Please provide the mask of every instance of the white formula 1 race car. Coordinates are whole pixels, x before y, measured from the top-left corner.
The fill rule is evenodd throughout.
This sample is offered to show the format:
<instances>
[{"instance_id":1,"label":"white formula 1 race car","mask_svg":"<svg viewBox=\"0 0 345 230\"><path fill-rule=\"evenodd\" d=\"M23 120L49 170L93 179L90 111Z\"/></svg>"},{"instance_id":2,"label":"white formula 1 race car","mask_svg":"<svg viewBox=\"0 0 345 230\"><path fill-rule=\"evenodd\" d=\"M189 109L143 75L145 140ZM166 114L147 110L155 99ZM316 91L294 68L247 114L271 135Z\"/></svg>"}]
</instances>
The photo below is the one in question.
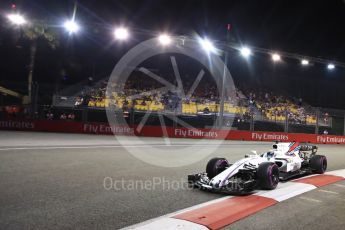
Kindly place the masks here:
<instances>
[{"instance_id":1,"label":"white formula 1 race car","mask_svg":"<svg viewBox=\"0 0 345 230\"><path fill-rule=\"evenodd\" d=\"M297 142L289 143L277 143L273 145L273 149L260 155L254 151L250 154L246 154L244 158L232 164L231 164L224 158L214 158L209 161L206 167L206 172L188 176L188 182L197 188L214 191L229 193L244 193L252 191L256 189L261 189L270 190L275 189L280 181L285 181L291 178L303 175L307 175L313 173L322 174L326 171L327 165L327 160L325 156L321 155L316 155L317 151L317 146L309 145L302 145Z\"/></svg>"}]
</instances>

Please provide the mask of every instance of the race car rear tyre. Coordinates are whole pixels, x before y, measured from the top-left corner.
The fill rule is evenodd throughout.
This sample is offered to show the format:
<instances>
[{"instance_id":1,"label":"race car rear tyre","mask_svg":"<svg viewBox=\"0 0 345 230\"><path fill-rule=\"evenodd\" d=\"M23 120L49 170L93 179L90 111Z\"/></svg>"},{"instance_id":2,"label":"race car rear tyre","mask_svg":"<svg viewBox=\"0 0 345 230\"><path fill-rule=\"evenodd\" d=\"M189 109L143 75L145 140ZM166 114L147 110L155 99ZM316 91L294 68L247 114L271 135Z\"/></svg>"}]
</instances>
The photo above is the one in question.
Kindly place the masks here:
<instances>
[{"instance_id":1,"label":"race car rear tyre","mask_svg":"<svg viewBox=\"0 0 345 230\"><path fill-rule=\"evenodd\" d=\"M327 167L327 158L325 156L321 155L315 155L311 157L310 162L310 167L314 173L322 174L326 171Z\"/></svg>"},{"instance_id":2,"label":"race car rear tyre","mask_svg":"<svg viewBox=\"0 0 345 230\"><path fill-rule=\"evenodd\" d=\"M226 169L229 165L228 161L224 158L213 158L207 163L206 170L207 175L210 179L214 177Z\"/></svg>"},{"instance_id":3,"label":"race car rear tyre","mask_svg":"<svg viewBox=\"0 0 345 230\"><path fill-rule=\"evenodd\" d=\"M279 169L277 165L275 163L271 162L265 162L261 164L260 164L258 168L257 174L259 186L262 189L271 190L276 188L279 182Z\"/></svg>"}]
</instances>

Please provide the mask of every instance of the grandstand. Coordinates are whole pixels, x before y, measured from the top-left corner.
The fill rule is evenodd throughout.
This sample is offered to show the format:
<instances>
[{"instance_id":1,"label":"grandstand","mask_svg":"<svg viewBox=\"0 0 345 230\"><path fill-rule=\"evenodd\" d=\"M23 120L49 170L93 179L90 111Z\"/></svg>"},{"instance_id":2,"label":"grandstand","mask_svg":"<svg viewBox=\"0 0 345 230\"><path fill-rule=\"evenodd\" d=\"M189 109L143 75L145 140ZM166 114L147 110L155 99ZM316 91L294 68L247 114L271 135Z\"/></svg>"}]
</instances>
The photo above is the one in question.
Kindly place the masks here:
<instances>
[{"instance_id":1,"label":"grandstand","mask_svg":"<svg viewBox=\"0 0 345 230\"><path fill-rule=\"evenodd\" d=\"M258 117L262 117L267 120L277 122L283 122L287 119L292 122L302 124L316 124L315 109L305 103L299 105L291 99L283 96L261 91L255 93L251 92L246 97L238 88L237 93L237 100L241 99L241 106L235 104L231 98L224 103L224 113L243 115L249 114L256 110ZM106 95L106 84L104 80L95 85L85 93L85 90L82 95L75 97L70 106L77 105L83 100L85 105L90 108L99 109L106 108L112 105L120 109L127 110L131 108L137 111L147 111L160 112L169 109L173 109L178 106L176 102L177 99L173 99L175 95L172 93L169 95L156 92L151 95L145 95L144 89L135 89L136 93L141 95L134 98L128 94L132 89L127 90L127 92L114 92L109 96ZM187 115L195 115L201 113L219 113L220 107L219 100L215 99L206 99L203 95L191 98L181 98L181 113ZM255 95L262 95L266 95L266 98L260 97L255 97Z\"/></svg>"},{"instance_id":2,"label":"grandstand","mask_svg":"<svg viewBox=\"0 0 345 230\"><path fill-rule=\"evenodd\" d=\"M91 86L84 87L81 91L72 93L72 96L56 95L55 98L69 98L60 103L56 100L53 106L63 108L86 109L93 111L94 115L98 110L96 121L100 121L99 115L103 111L111 106L128 114L129 113L137 114L150 112L151 119L146 122L151 125L159 125L159 118L155 118L155 114L174 112L179 116L198 127L206 127L213 124L208 119L215 121L216 117L220 111L220 101L216 91L216 87L209 82L204 82L203 85L196 90L194 95L182 98L175 92L161 92L156 89L160 86L144 78L140 74L131 78L123 85L112 85L112 93L106 94L107 84L106 78L95 83ZM260 90L250 90L237 88L235 93L228 96L224 103L225 124L228 119L234 120L232 127L233 129L246 130L250 129L255 130L266 130L287 131L315 133L317 122L322 128L318 132L332 128L332 118L328 117L325 121L322 114L318 114L318 109L309 105L301 99L293 98L270 91ZM136 124L140 123L141 115L135 118L127 118L127 122ZM192 121L188 117L194 118L198 115L200 123ZM175 125L166 120L165 125ZM101 116L106 122L106 115ZM199 117L205 116L206 120ZM94 117L97 115L89 116L89 118Z\"/></svg>"}]
</instances>

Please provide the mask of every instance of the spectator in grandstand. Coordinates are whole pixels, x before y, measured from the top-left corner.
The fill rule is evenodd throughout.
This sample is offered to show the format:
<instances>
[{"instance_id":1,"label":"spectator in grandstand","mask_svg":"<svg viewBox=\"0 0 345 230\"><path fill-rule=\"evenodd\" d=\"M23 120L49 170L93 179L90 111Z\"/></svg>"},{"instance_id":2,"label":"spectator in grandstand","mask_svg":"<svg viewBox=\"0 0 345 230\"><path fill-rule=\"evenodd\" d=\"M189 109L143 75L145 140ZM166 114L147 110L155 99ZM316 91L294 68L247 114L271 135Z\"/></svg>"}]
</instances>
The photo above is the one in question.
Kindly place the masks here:
<instances>
[{"instance_id":1,"label":"spectator in grandstand","mask_svg":"<svg viewBox=\"0 0 345 230\"><path fill-rule=\"evenodd\" d=\"M265 96L265 101L269 101L269 95L266 91Z\"/></svg>"},{"instance_id":2,"label":"spectator in grandstand","mask_svg":"<svg viewBox=\"0 0 345 230\"><path fill-rule=\"evenodd\" d=\"M91 86L92 85L94 80L93 77L88 77L88 85Z\"/></svg>"},{"instance_id":3,"label":"spectator in grandstand","mask_svg":"<svg viewBox=\"0 0 345 230\"><path fill-rule=\"evenodd\" d=\"M75 106L79 106L83 104L83 100L85 100L81 97L79 97L76 99Z\"/></svg>"},{"instance_id":4,"label":"spectator in grandstand","mask_svg":"<svg viewBox=\"0 0 345 230\"><path fill-rule=\"evenodd\" d=\"M69 113L67 118L69 119L67 120L74 120L75 118L75 114L73 113Z\"/></svg>"},{"instance_id":5,"label":"spectator in grandstand","mask_svg":"<svg viewBox=\"0 0 345 230\"><path fill-rule=\"evenodd\" d=\"M203 111L204 114L209 114L210 112L209 108L207 107L205 107Z\"/></svg>"},{"instance_id":6,"label":"spectator in grandstand","mask_svg":"<svg viewBox=\"0 0 345 230\"><path fill-rule=\"evenodd\" d=\"M328 135L328 131L325 129L323 132L324 135Z\"/></svg>"},{"instance_id":7,"label":"spectator in grandstand","mask_svg":"<svg viewBox=\"0 0 345 230\"><path fill-rule=\"evenodd\" d=\"M323 119L325 124L328 124L329 120L329 114L327 112L324 114L324 118Z\"/></svg>"},{"instance_id":8,"label":"spectator in grandstand","mask_svg":"<svg viewBox=\"0 0 345 230\"><path fill-rule=\"evenodd\" d=\"M66 120L67 118L66 114L64 113L63 112L60 116L60 120Z\"/></svg>"},{"instance_id":9,"label":"spectator in grandstand","mask_svg":"<svg viewBox=\"0 0 345 230\"><path fill-rule=\"evenodd\" d=\"M49 120L53 120L54 119L54 115L50 110L46 115L46 119Z\"/></svg>"},{"instance_id":10,"label":"spectator in grandstand","mask_svg":"<svg viewBox=\"0 0 345 230\"><path fill-rule=\"evenodd\" d=\"M20 107L18 106L6 106L5 108L6 114L8 118L15 118L19 115L20 109Z\"/></svg>"}]
</instances>

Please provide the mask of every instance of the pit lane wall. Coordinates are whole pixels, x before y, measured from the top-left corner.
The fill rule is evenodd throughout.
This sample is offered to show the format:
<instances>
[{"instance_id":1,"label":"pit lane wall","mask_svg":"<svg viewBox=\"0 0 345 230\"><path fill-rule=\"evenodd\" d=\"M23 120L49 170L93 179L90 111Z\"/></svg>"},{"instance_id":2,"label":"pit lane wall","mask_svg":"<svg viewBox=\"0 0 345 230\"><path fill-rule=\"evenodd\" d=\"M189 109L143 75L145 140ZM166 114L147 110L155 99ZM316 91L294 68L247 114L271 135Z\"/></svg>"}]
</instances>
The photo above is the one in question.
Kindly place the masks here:
<instances>
[{"instance_id":1,"label":"pit lane wall","mask_svg":"<svg viewBox=\"0 0 345 230\"><path fill-rule=\"evenodd\" d=\"M227 130L205 129L193 129L181 128L150 126L145 126L139 132L135 126L110 126L105 123L88 123L69 121L58 121L36 120L0 120L0 130L11 130L30 131L53 132L76 133L114 135L130 135L150 137L160 137L167 136L175 138L216 139L238 140L251 141L282 141L286 142L295 141L323 144L345 144L345 136L324 135L308 134L294 133L272 132L250 131Z\"/></svg>"}]
</instances>

